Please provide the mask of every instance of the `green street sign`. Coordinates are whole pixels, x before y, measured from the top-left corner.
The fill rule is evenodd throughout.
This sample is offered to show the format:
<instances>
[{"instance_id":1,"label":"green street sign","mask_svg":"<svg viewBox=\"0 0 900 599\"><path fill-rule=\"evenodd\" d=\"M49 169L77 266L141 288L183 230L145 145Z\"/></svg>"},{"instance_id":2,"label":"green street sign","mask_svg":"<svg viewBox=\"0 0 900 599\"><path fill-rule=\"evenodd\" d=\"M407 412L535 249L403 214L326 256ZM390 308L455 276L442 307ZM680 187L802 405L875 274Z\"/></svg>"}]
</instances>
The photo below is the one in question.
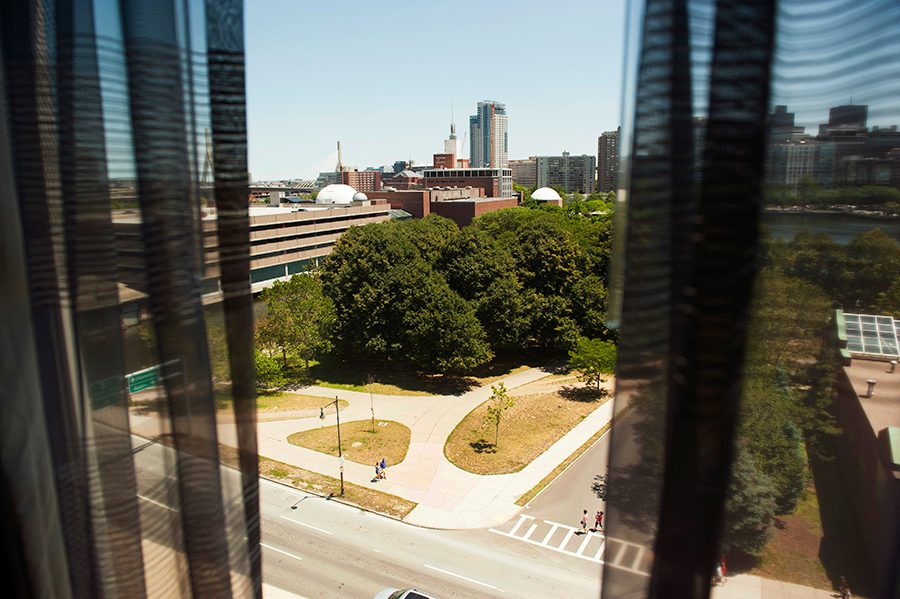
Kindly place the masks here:
<instances>
[{"instance_id":1,"label":"green street sign","mask_svg":"<svg viewBox=\"0 0 900 599\"><path fill-rule=\"evenodd\" d=\"M150 368L127 375L129 393L134 393L155 387L159 385L159 367L155 366Z\"/></svg>"},{"instance_id":2,"label":"green street sign","mask_svg":"<svg viewBox=\"0 0 900 599\"><path fill-rule=\"evenodd\" d=\"M111 377L92 383L89 388L90 401L92 409L97 410L117 403L119 399L121 378L119 377Z\"/></svg>"}]
</instances>

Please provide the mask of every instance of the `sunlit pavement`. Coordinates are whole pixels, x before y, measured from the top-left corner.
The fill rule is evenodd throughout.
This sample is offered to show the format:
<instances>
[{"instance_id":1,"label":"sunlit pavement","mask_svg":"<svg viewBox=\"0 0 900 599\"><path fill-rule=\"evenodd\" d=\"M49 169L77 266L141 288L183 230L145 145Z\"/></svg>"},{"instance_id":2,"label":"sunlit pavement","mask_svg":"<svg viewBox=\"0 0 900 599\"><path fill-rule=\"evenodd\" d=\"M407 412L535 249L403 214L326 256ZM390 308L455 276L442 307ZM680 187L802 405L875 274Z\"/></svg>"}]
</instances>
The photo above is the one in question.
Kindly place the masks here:
<instances>
[{"instance_id":1,"label":"sunlit pavement","mask_svg":"<svg viewBox=\"0 0 900 599\"><path fill-rule=\"evenodd\" d=\"M836 592L822 590L795 584L748 575L728 576L725 584L713 587L711 595L711 599L820 599L837 596Z\"/></svg>"},{"instance_id":2,"label":"sunlit pavement","mask_svg":"<svg viewBox=\"0 0 900 599\"><path fill-rule=\"evenodd\" d=\"M537 484L587 440L611 420L613 412L613 400L606 401L534 461L518 473L499 475L478 475L463 471L449 462L443 452L446 440L460 420L492 394L489 384L459 396L420 396L374 395L376 419L398 421L411 429L410 448L403 462L389 466L387 479L372 483L373 467L346 461L344 469L345 480L413 501L419 504L403 521L429 528L452 529L486 528L499 525L513 518L522 509L514 502ZM318 417L311 417L258 423L259 455L334 477L340 472L338 458L289 444L287 437L294 432L334 425L334 415L328 415L323 423ZM341 410L341 422L370 419L370 394L315 386L302 389L302 393L330 399L338 398L348 401L348 407ZM547 371L534 368L501 379L507 389L513 389L547 376ZM219 427L219 442L230 445L235 445L234 426L224 424Z\"/></svg>"}]
</instances>

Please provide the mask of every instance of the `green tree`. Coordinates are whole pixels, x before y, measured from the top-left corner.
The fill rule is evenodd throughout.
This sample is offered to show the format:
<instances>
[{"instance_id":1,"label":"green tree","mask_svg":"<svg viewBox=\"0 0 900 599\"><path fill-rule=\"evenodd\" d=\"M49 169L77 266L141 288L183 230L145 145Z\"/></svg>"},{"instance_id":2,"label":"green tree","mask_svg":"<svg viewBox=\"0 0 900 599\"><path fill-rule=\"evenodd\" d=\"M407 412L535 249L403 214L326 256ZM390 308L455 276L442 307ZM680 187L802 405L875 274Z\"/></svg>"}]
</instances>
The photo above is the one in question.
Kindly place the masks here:
<instances>
[{"instance_id":1,"label":"green tree","mask_svg":"<svg viewBox=\"0 0 900 599\"><path fill-rule=\"evenodd\" d=\"M499 429L501 421L506 411L513 407L514 403L514 399L508 395L505 384L501 382L497 385L491 385L492 393L490 398L485 419L486 423L495 427L495 441L494 446L499 448Z\"/></svg>"},{"instance_id":2,"label":"green tree","mask_svg":"<svg viewBox=\"0 0 900 599\"><path fill-rule=\"evenodd\" d=\"M468 226L447 243L440 258L437 260L436 267L445 277L450 286L466 300L478 299L485 294L490 286L497 280L515 276L515 263L512 255L484 230Z\"/></svg>"},{"instance_id":3,"label":"green tree","mask_svg":"<svg viewBox=\"0 0 900 599\"><path fill-rule=\"evenodd\" d=\"M403 361L430 372L461 372L489 361L493 356L473 307L449 287L443 275L432 267L425 255L436 254L459 233L446 226L445 219L434 219L423 225L408 221L353 227L344 234L323 266L322 278L326 293L334 302L338 318L335 328L335 339L341 353L374 359Z\"/></svg>"},{"instance_id":4,"label":"green tree","mask_svg":"<svg viewBox=\"0 0 900 599\"><path fill-rule=\"evenodd\" d=\"M446 373L461 373L486 363L493 358L484 330L477 318L474 309L449 287L443 277L438 272L428 271L414 287L410 288L404 300L397 306L403 316L404 341L402 355L406 360L427 371Z\"/></svg>"},{"instance_id":5,"label":"green tree","mask_svg":"<svg viewBox=\"0 0 900 599\"><path fill-rule=\"evenodd\" d=\"M758 555L770 538L776 510L775 493L771 480L756 467L750 454L741 447L739 442L728 488L724 518L723 547L727 550L736 548L749 555Z\"/></svg>"},{"instance_id":6,"label":"green tree","mask_svg":"<svg viewBox=\"0 0 900 599\"><path fill-rule=\"evenodd\" d=\"M589 384L596 384L598 393L601 389L601 383L605 382L607 376L614 372L616 360L616 347L614 343L598 339L579 338L574 347L569 353L569 367L580 372L579 379Z\"/></svg>"},{"instance_id":7,"label":"green tree","mask_svg":"<svg viewBox=\"0 0 900 599\"><path fill-rule=\"evenodd\" d=\"M278 387L284 384L285 378L281 366L278 361L262 351L255 350L255 365L257 385L262 388L269 388Z\"/></svg>"},{"instance_id":8,"label":"green tree","mask_svg":"<svg viewBox=\"0 0 900 599\"><path fill-rule=\"evenodd\" d=\"M334 322L335 316L332 302L324 295L321 282L315 274L293 275L288 281L275 281L271 287L264 290L260 296L266 307L267 313L260 321L257 328L257 336L261 345L281 352L284 365L287 365L287 358L289 353L297 356L304 360L306 367L317 352L326 351L330 348L329 331Z\"/></svg>"}]
</instances>

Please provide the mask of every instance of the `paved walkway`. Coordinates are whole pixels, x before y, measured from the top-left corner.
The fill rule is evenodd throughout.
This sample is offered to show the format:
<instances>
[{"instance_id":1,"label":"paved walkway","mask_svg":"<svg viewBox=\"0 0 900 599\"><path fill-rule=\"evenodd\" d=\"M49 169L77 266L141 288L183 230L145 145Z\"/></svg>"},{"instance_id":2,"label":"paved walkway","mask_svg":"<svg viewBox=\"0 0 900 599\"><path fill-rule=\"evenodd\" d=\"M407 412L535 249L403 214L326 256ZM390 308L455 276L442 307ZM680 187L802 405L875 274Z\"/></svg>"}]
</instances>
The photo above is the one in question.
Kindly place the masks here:
<instances>
[{"instance_id":1,"label":"paved walkway","mask_svg":"<svg viewBox=\"0 0 900 599\"><path fill-rule=\"evenodd\" d=\"M768 579L750 575L741 574L727 577L727 581L724 585L713 587L710 599L824 599L838 596L837 591L828 591L781 581Z\"/></svg>"},{"instance_id":2,"label":"paved walkway","mask_svg":"<svg viewBox=\"0 0 900 599\"><path fill-rule=\"evenodd\" d=\"M443 452L445 441L455 427L470 411L490 397L490 384L459 396L422 396L374 395L376 419L400 422L411 429L410 448L403 462L388 465L387 479L373 483L374 466L345 462L345 480L358 485L379 490L416 502L417 506L403 521L425 527L445 529L469 529L496 526L515 516L521 508L514 502L539 482L611 419L613 411L613 401L606 401L529 465L517 473L498 475L478 475L463 471L449 462ZM258 422L259 455L335 477L339 471L338 458L289 444L286 437L295 432L334 425L334 414L326 416L324 423L317 417ZM315 386L301 389L302 394L347 400L350 406L341 410L342 422L370 419L370 394ZM509 390L548 376L549 372L534 368L500 379ZM233 426L219 426L219 442L231 445L235 443Z\"/></svg>"}]
</instances>

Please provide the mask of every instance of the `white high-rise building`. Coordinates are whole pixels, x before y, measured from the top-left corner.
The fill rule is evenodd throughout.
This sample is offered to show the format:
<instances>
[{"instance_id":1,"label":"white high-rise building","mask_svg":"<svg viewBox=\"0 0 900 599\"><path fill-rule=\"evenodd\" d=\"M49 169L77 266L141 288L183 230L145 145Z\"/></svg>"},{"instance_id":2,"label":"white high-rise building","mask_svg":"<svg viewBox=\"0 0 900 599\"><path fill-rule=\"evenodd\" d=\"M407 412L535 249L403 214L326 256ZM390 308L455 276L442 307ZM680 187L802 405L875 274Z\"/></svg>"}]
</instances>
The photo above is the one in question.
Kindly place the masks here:
<instances>
[{"instance_id":1,"label":"white high-rise building","mask_svg":"<svg viewBox=\"0 0 900 599\"><path fill-rule=\"evenodd\" d=\"M508 120L505 104L493 101L485 100L477 104L477 114L470 117L470 166L474 168L506 168L508 164Z\"/></svg>"}]
</instances>

